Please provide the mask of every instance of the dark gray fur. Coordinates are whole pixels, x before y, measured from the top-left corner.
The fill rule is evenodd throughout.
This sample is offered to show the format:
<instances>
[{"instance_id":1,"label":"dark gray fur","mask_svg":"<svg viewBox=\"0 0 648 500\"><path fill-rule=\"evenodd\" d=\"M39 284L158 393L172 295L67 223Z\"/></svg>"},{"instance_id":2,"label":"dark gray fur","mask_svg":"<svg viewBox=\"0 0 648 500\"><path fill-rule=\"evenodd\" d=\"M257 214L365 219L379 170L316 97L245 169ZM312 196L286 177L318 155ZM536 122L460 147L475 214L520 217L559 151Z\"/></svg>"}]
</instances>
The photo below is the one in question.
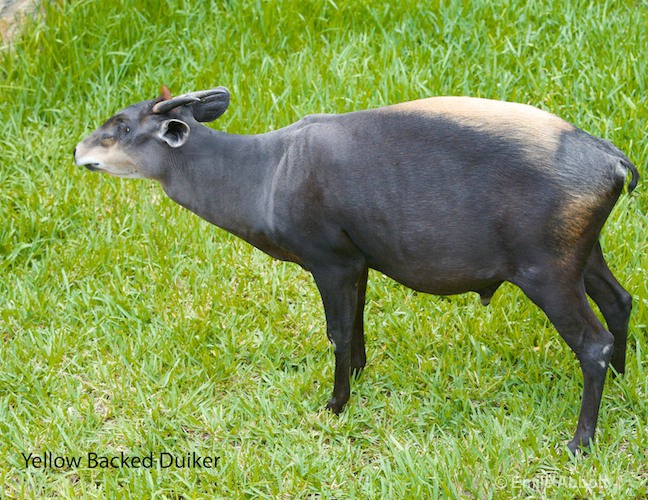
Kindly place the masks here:
<instances>
[{"instance_id":1,"label":"dark gray fur","mask_svg":"<svg viewBox=\"0 0 648 500\"><path fill-rule=\"evenodd\" d=\"M85 151L93 151L97 159L77 157L77 162L94 170L108 168L102 163L100 141L114 144L137 165L139 175L156 179L172 199L215 225L233 233L276 258L296 262L313 274L324 303L328 335L335 347L336 368L333 395L327 407L339 413L350 396L350 372L359 373L365 366L363 311L368 268L375 269L416 290L436 294L479 292L485 305L504 280L516 284L543 309L580 360L586 381L576 435L568 447L573 451L593 438L608 362L620 373L625 369L625 341L632 300L607 268L597 238L625 183L625 172L630 169L633 189L638 179L637 169L615 146L575 128L560 132L560 147L554 150L542 140L509 139L505 130L471 125L441 114L409 112L388 108L337 115L313 115L281 130L255 136L238 136L215 131L197 123L222 114L230 96L201 106L200 101L159 114L152 112L155 101L144 101L123 110L78 146ZM599 322L586 301L585 290L600 307L611 333ZM161 124L170 119L168 131L158 137ZM180 147L169 146L186 139Z\"/></svg>"}]
</instances>

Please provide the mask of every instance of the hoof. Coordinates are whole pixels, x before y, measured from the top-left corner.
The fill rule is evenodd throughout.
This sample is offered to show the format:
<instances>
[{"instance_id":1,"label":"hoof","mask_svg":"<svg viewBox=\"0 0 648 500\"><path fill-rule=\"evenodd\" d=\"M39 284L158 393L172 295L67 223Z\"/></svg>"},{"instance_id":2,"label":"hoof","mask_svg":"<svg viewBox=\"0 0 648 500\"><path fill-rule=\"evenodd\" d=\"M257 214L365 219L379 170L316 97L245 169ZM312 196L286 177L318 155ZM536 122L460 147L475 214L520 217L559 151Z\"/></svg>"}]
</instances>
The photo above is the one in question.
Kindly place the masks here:
<instances>
[{"instance_id":1,"label":"hoof","mask_svg":"<svg viewBox=\"0 0 648 500\"><path fill-rule=\"evenodd\" d=\"M622 377L624 377L623 376L625 372L625 367L621 367L621 369L617 369L612 363L610 366L611 370L610 371L612 375L613 378Z\"/></svg>"},{"instance_id":2,"label":"hoof","mask_svg":"<svg viewBox=\"0 0 648 500\"><path fill-rule=\"evenodd\" d=\"M590 450L591 438L584 439L580 438L575 438L568 443L567 447L571 455L575 457L580 455L584 455L588 454ZM585 445L583 444L583 440L589 444Z\"/></svg>"},{"instance_id":3,"label":"hoof","mask_svg":"<svg viewBox=\"0 0 648 500\"><path fill-rule=\"evenodd\" d=\"M351 375L355 377L359 377L363 370L366 364L366 356L363 351L361 354L351 356L350 365L350 369Z\"/></svg>"},{"instance_id":4,"label":"hoof","mask_svg":"<svg viewBox=\"0 0 648 500\"><path fill-rule=\"evenodd\" d=\"M347 402L338 402L335 398L331 398L331 400L327 403L326 408L336 415L340 413L343 409L346 403Z\"/></svg>"},{"instance_id":5,"label":"hoof","mask_svg":"<svg viewBox=\"0 0 648 500\"><path fill-rule=\"evenodd\" d=\"M351 377L354 379L358 379L361 375L363 371L364 367L365 366L360 366L358 367L351 367Z\"/></svg>"}]
</instances>

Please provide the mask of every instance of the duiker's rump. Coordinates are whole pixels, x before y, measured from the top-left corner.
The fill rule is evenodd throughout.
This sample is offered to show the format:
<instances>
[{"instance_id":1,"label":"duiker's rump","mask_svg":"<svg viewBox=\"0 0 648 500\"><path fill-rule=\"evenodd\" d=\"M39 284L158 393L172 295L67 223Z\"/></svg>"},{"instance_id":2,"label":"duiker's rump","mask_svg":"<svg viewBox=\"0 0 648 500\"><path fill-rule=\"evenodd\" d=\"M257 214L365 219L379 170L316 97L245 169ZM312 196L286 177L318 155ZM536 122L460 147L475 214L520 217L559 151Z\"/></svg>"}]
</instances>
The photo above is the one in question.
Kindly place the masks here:
<instances>
[{"instance_id":1,"label":"duiker's rump","mask_svg":"<svg viewBox=\"0 0 648 500\"><path fill-rule=\"evenodd\" d=\"M313 115L283 129L257 136L237 136L214 131L198 123L216 120L228 107L230 93L222 87L172 98L165 88L158 99L140 102L122 110L75 148L76 164L118 176L155 178L172 199L214 224L237 235L276 258L296 262L313 274L324 303L328 335L334 347L336 361L334 390L327 407L339 413L350 397L350 372L359 372L365 365L363 313L368 268L376 269L409 287L438 295L477 291L486 305L501 282L510 281L519 287L545 312L580 361L584 376L584 392L576 434L568 447L573 451L593 439L608 362L620 373L624 372L626 335L632 300L607 267L597 238L625 183L627 172L631 173L630 191L637 185L638 173L633 164L613 144L592 136L549 113L526 105L463 97L440 97L341 115ZM599 305L610 332L600 323L587 302L586 293Z\"/></svg>"}]
</instances>

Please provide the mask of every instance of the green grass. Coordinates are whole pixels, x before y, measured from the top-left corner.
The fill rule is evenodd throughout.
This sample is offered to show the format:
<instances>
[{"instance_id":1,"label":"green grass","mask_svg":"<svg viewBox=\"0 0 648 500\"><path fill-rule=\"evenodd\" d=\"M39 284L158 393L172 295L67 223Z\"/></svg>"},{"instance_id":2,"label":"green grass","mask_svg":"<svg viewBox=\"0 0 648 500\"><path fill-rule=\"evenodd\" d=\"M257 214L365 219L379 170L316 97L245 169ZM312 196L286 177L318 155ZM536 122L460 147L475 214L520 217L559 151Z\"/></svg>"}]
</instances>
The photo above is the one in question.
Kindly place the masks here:
<instances>
[{"instance_id":1,"label":"green grass","mask_svg":"<svg viewBox=\"0 0 648 500\"><path fill-rule=\"evenodd\" d=\"M487 309L471 294L444 299L415 293L374 272L370 276L366 314L368 369L353 385L349 407L338 418L323 410L332 386L333 356L326 339L322 307L312 279L297 266L276 261L173 204L153 182L116 180L74 167L71 152L78 141L121 107L156 95L162 82L175 93L226 85L232 93L231 109L213 126L233 133L257 133L286 126L307 113L352 111L431 95L464 94L530 103L556 113L592 133L614 141L641 169L647 162L648 4L644 1L501 1L399 2L389 6L373 2L192 2L178 0L99 2L48 1L12 45L0 51L0 365L0 494L9 497L260 497L455 498L645 498L648 494L647 259L648 197L643 183L632 196L623 195L606 227L602 243L611 268L634 297L626 377L607 381L595 449L588 457L572 460L564 449L576 426L582 380L577 361L541 312L513 286L503 286ZM58 470L25 467L21 453L144 455L163 452L220 456L216 469L92 469L85 466Z\"/></svg>"}]
</instances>

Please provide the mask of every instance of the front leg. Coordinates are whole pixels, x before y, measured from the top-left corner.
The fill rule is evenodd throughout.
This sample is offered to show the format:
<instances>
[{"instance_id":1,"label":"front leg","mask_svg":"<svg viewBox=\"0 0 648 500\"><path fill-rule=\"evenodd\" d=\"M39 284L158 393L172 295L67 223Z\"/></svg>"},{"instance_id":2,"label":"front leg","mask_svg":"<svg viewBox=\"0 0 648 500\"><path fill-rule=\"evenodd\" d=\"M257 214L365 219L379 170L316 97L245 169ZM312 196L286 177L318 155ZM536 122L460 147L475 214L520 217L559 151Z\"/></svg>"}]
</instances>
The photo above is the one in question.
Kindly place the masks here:
<instances>
[{"instance_id":1,"label":"front leg","mask_svg":"<svg viewBox=\"0 0 648 500\"><path fill-rule=\"evenodd\" d=\"M358 378L366 364L366 355L364 333L364 312L366 289L368 274L368 269L366 265L360 277L357 289L357 297L356 308L352 336L350 354L350 361L351 375Z\"/></svg>"},{"instance_id":2,"label":"front leg","mask_svg":"<svg viewBox=\"0 0 648 500\"><path fill-rule=\"evenodd\" d=\"M326 407L338 414L350 398L350 377L352 342L357 315L359 290L363 287L363 275L366 284L366 268L363 262L349 260L333 264L321 265L311 269L321 296L325 312L327 327L327 335L334 348L335 360L335 370L333 394Z\"/></svg>"}]
</instances>

